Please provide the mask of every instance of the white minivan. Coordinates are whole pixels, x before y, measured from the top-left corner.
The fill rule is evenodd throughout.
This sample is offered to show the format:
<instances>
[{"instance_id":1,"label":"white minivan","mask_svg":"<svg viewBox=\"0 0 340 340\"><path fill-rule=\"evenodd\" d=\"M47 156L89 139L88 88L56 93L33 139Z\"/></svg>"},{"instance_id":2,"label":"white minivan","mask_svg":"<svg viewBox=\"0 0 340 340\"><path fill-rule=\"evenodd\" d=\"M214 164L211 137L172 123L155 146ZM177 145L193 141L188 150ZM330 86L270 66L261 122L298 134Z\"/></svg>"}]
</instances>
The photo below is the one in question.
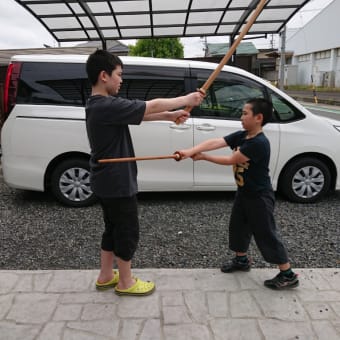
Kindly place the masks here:
<instances>
[{"instance_id":1,"label":"white minivan","mask_svg":"<svg viewBox=\"0 0 340 340\"><path fill-rule=\"evenodd\" d=\"M51 190L59 201L70 206L86 206L96 201L89 184L89 147L85 126L85 102L90 93L90 85L86 77L85 66L87 55L21 55L12 57L7 73L4 93L5 121L1 134L2 164L4 180L10 187L38 191ZM166 121L144 122L139 126L130 126L136 156L147 156L170 155L176 150L189 147L210 138L221 137L241 128L240 117L243 105L249 98L264 97L272 101L274 108L274 119L263 128L271 143L270 172L274 189L280 190L289 200L297 202L313 202L329 191L340 188L339 172L340 168L340 122L315 116L294 100L264 80L238 68L225 66L209 90L202 105L193 109L189 120L180 126ZM124 80L119 96L146 100L159 97L176 97L201 87L217 65L205 62L134 57L121 57L124 64L123 73ZM138 162L138 182L140 191L193 191L236 190L232 168L205 162L158 160ZM231 152L228 148L213 152L222 154Z\"/></svg>"}]
</instances>

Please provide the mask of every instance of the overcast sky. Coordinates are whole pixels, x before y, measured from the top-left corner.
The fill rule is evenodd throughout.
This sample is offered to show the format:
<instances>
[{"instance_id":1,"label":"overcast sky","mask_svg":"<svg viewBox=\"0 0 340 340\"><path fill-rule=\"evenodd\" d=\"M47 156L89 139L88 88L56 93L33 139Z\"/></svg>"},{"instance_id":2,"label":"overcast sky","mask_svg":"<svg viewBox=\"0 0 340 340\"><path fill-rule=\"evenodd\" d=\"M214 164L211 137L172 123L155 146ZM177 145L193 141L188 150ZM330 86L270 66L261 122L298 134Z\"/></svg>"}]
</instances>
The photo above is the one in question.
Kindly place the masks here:
<instances>
[{"instance_id":1,"label":"overcast sky","mask_svg":"<svg viewBox=\"0 0 340 340\"><path fill-rule=\"evenodd\" d=\"M45 44L50 46L57 47L57 43L41 24L27 11L13 0L0 0L0 49L31 48L43 47ZM304 8L293 17L287 25L288 29L302 27L312 18L330 3L337 0L311 0ZM203 56L203 41L198 38L187 38L181 39L185 49L185 57ZM269 48L271 45L271 36L266 39L256 40L252 40L255 44L257 48ZM228 37L207 37L208 43L221 42L229 42ZM279 48L277 36L274 40L274 47ZM131 43L131 41L121 41L126 44ZM60 46L70 46L70 44L63 44Z\"/></svg>"}]
</instances>

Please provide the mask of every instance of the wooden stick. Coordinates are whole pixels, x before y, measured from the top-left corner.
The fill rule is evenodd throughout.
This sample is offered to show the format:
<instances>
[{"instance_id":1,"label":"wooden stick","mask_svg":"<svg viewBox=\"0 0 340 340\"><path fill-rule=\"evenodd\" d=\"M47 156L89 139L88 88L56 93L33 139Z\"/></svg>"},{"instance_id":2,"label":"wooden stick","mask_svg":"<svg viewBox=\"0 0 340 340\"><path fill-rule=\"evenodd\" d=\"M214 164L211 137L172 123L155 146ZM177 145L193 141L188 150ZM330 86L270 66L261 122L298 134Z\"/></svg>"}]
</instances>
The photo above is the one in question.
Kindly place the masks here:
<instances>
[{"instance_id":1,"label":"wooden stick","mask_svg":"<svg viewBox=\"0 0 340 340\"><path fill-rule=\"evenodd\" d=\"M128 162L135 161L152 160L171 159L176 159L174 160L178 161L182 158L179 152L176 151L173 155L159 156L155 156L135 157L118 158L114 158L102 159L98 160L98 163L111 163Z\"/></svg>"},{"instance_id":2,"label":"wooden stick","mask_svg":"<svg viewBox=\"0 0 340 340\"><path fill-rule=\"evenodd\" d=\"M260 1L255 10L241 32L238 37L234 42L226 54L204 84L199 90L199 91L205 94L219 74L223 67L229 60L232 56L238 46L243 38L248 32L251 27L262 10L267 0L260 0ZM193 107L187 106L184 110L190 113Z\"/></svg>"}]
</instances>

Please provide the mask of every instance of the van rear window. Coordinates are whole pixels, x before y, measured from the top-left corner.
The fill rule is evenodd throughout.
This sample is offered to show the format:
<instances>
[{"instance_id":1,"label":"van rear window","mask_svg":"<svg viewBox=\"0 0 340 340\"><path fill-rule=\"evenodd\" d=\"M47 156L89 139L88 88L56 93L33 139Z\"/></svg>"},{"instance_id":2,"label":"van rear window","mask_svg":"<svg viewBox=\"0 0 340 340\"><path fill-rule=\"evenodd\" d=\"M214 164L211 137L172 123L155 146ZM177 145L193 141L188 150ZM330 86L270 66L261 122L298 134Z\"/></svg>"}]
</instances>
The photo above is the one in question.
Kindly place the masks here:
<instances>
[{"instance_id":1,"label":"van rear window","mask_svg":"<svg viewBox=\"0 0 340 340\"><path fill-rule=\"evenodd\" d=\"M64 63L32 63L23 63L17 96L17 104L41 104L83 106L85 105L85 95L90 85L87 79L85 65L74 63L70 64Z\"/></svg>"}]
</instances>

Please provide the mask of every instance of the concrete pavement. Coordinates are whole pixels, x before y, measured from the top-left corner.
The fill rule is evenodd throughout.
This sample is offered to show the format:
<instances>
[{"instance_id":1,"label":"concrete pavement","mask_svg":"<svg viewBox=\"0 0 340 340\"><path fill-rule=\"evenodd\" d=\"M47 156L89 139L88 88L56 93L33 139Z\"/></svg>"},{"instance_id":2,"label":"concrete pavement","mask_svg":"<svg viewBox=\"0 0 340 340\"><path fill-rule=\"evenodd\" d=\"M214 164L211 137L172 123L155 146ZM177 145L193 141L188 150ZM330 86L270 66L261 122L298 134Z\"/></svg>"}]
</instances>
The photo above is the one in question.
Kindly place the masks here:
<instances>
[{"instance_id":1,"label":"concrete pavement","mask_svg":"<svg viewBox=\"0 0 340 340\"><path fill-rule=\"evenodd\" d=\"M255 340L303 339L308 340L317 339L336 340L340 339L340 268L329 268L327 269L298 269L301 287L287 291L273 291L263 286L263 280L276 275L277 269L253 269L248 273L223 274L217 269L135 269L134 274L142 279L155 280L157 289L154 294L146 297L120 297L114 294L113 290L103 292L95 290L94 285L98 270L69 270L27 271L5 270L0 271L0 340L18 339L22 340L37 339L41 340L56 339L70 340L107 339L132 340L226 340L246 339Z\"/></svg>"}]
</instances>

